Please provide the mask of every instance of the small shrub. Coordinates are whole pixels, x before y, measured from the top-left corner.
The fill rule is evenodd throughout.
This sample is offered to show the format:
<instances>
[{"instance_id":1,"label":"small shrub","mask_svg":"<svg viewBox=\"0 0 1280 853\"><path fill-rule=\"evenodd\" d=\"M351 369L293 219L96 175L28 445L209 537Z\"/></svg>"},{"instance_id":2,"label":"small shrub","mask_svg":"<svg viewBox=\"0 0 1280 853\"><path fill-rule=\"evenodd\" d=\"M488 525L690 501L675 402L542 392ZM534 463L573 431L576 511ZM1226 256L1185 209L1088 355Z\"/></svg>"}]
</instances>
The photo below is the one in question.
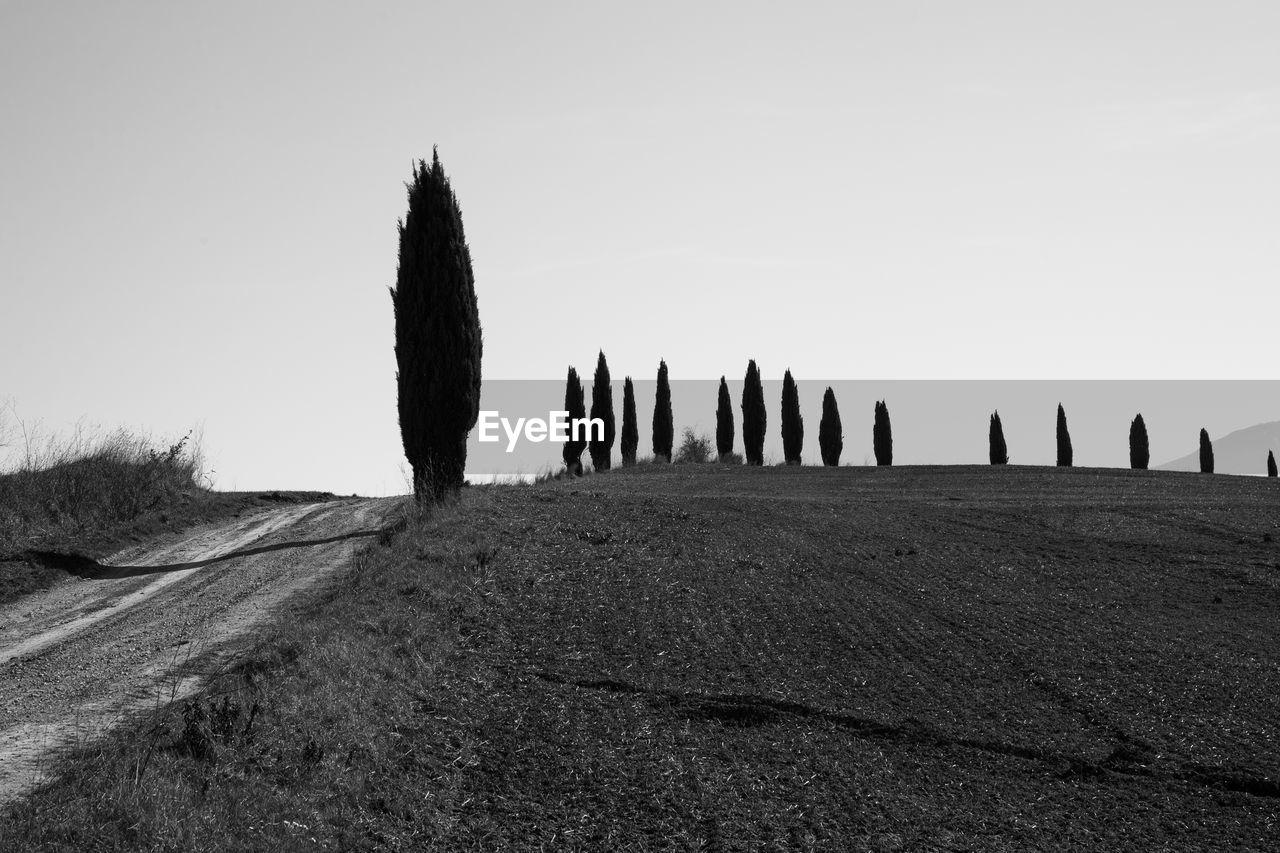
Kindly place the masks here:
<instances>
[{"instance_id":1,"label":"small shrub","mask_svg":"<svg viewBox=\"0 0 1280 853\"><path fill-rule=\"evenodd\" d=\"M712 458L712 444L709 437L697 435L693 429L686 427L683 431L682 441L674 459L677 464L700 464L709 462Z\"/></svg>"},{"instance_id":2,"label":"small shrub","mask_svg":"<svg viewBox=\"0 0 1280 853\"><path fill-rule=\"evenodd\" d=\"M248 708L229 696L223 696L221 701L196 699L185 703L182 714L183 727L176 740L180 748L197 760L206 761L215 758L218 747L228 747L252 741L252 726L260 710L256 701Z\"/></svg>"}]
</instances>

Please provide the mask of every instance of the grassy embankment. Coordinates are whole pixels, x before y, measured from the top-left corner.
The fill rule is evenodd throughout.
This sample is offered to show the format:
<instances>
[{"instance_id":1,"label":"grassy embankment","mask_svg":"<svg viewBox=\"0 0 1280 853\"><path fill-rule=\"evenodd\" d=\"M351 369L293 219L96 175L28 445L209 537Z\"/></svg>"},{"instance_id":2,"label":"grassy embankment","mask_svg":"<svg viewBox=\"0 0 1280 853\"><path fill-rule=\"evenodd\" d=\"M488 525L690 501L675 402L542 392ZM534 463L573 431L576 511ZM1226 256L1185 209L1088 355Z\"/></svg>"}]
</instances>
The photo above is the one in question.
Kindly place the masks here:
<instances>
[{"instance_id":1,"label":"grassy embankment","mask_svg":"<svg viewBox=\"0 0 1280 853\"><path fill-rule=\"evenodd\" d=\"M229 517L280 500L322 499L332 496L307 493L216 493L205 486L202 456L186 437L167 447L158 447L150 440L122 430L98 439L50 440L25 453L12 470L0 471L0 605L54 584L66 575L40 553L77 554L97 559L138 541Z\"/></svg>"},{"instance_id":2,"label":"grassy embankment","mask_svg":"<svg viewBox=\"0 0 1280 853\"><path fill-rule=\"evenodd\" d=\"M537 486L468 489L456 505L416 519L366 553L300 617L285 622L199 703L164 710L69 759L61 779L0 818L4 849L809 849L1269 849L1280 817L1280 570L1274 481L1147 472L1031 468L749 469L706 465L643 468Z\"/></svg>"}]
</instances>

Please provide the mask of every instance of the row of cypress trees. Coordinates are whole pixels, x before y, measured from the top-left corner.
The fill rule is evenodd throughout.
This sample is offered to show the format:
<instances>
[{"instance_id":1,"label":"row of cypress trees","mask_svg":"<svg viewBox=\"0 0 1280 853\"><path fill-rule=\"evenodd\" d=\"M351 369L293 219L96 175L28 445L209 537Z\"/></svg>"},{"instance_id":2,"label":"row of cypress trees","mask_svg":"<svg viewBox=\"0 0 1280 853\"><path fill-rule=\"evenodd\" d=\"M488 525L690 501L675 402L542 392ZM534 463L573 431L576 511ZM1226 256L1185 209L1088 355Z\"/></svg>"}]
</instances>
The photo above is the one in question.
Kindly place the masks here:
<instances>
[{"instance_id":1,"label":"row of cypress trees","mask_svg":"<svg viewBox=\"0 0 1280 853\"><path fill-rule=\"evenodd\" d=\"M605 354L600 350L593 382L589 416L585 404L585 391L575 367L568 368L564 406L571 420L587 417L601 420L605 427L601 438L593 431L588 439L570 437L561 450L563 460L570 474L582 474L581 454L588 450L595 471L611 468L611 452L617 434L610 375ZM754 360L749 360L741 403L744 452L747 465L763 465L763 448L768 418L760 373ZM653 456L656 461L670 462L673 457L674 425L668 369L664 359L659 363L652 427ZM800 410L797 386L788 368L783 381L781 427L786 464L800 465L805 430ZM843 449L842 424L833 388L825 389L818 438L823 465L837 466ZM733 408L725 376L720 379L716 413L716 445L718 457L724 462L732 458L736 432ZM623 467L635 464L639 440L633 381L629 376L624 379L623 408L620 446ZM876 403L873 438L877 465L892 465L892 439L887 407L883 401Z\"/></svg>"},{"instance_id":2,"label":"row of cypress trees","mask_svg":"<svg viewBox=\"0 0 1280 853\"><path fill-rule=\"evenodd\" d=\"M588 447L595 470L608 470L616 432L610 378L605 356L600 351L593 384L590 417L604 422L604 437L565 442L563 456L567 468L574 473L581 474L580 454ZM754 359L748 363L742 398L742 427L746 464L763 466L763 445L768 420L760 372ZM789 369L784 374L781 404L781 429L785 464L800 465L805 426L800 410L797 386ZM654 460L670 462L673 450L674 426L668 370L664 359L659 364L652 433ZM834 390L828 386L824 393L818 439L823 466L837 466L843 449L842 425ZM732 458L735 438L734 413L726 378L722 375L718 391L715 440L718 457L723 461ZM635 464L638 435L632 378L625 377L621 451L623 466ZM892 465L892 432L886 401L877 401L873 424L873 450L878 466ZM1146 470L1150 460L1149 442L1144 418L1139 412L1131 423L1129 438L1131 468ZM1056 427L1056 466L1071 467L1075 459L1064 407L1058 403ZM991 465L1005 465L1010 460L999 412L994 411L989 421L989 460ZM572 419L585 416L584 393L575 369L570 366L564 404ZM1214 471L1213 447L1206 429L1200 430L1200 469L1207 474ZM1267 476L1278 476L1274 454L1268 451Z\"/></svg>"},{"instance_id":3,"label":"row of cypress trees","mask_svg":"<svg viewBox=\"0 0 1280 853\"><path fill-rule=\"evenodd\" d=\"M413 179L408 185L408 213L398 222L399 244L396 284L389 288L394 310L398 413L403 447L412 469L415 496L420 500L439 500L463 483L467 435L478 418L483 340L474 285L474 277L458 199L434 149L430 167L422 159L413 167ZM592 388L590 416L604 421L604 436L567 441L562 452L568 469L581 473L581 453L588 448L596 470L607 470L616 435L612 391L605 355L600 351ZM747 464L762 465L767 416L759 370L754 360L749 360L742 400L742 431ZM652 426L654 458L670 462L675 439L667 365L661 360ZM796 384L788 369L783 384L781 429L786 463L799 465L804 435ZM841 420L832 388L824 392L819 442L823 465L838 465L843 446ZM624 466L635 463L639 437L632 380L625 378L620 449ZM732 455L734 440L733 410L724 376L718 394L716 441L721 460ZM876 402L872 443L877 465L892 465L891 427L885 401ZM1147 469L1149 452L1145 423L1139 413L1130 427L1130 460L1132 468ZM584 390L575 368L569 367L564 406L574 420L587 416ZM1008 450L998 412L991 414L989 435L991 464L1008 464ZM1057 465L1072 466L1073 456L1064 409L1059 403L1057 427ZM1200 430L1200 467L1205 473L1214 471L1213 449L1206 430ZM1275 454L1268 452L1267 474L1277 476Z\"/></svg>"},{"instance_id":4,"label":"row of cypress trees","mask_svg":"<svg viewBox=\"0 0 1280 853\"><path fill-rule=\"evenodd\" d=\"M1131 423L1129 436L1130 462L1131 468L1143 470L1148 469L1150 458L1148 434L1143 416L1139 412ZM1063 405L1059 402L1057 417L1057 466L1071 467L1073 461L1073 453ZM1005 464L1009 460L998 413L992 414L990 438L990 460L992 464ZM1202 428L1199 435L1199 460L1201 473L1214 473L1214 456L1212 443L1206 429ZM1273 451L1269 450L1266 463L1267 477L1277 477L1277 467Z\"/></svg>"}]
</instances>

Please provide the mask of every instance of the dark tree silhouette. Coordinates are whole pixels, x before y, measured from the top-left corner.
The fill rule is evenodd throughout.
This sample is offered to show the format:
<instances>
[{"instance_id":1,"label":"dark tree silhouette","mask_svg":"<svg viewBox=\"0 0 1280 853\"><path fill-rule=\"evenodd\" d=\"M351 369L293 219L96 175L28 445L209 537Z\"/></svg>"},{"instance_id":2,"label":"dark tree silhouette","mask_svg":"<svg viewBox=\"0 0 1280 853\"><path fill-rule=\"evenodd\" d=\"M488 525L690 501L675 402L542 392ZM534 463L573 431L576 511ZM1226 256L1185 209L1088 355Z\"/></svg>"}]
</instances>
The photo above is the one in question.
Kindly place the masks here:
<instances>
[{"instance_id":1,"label":"dark tree silhouette","mask_svg":"<svg viewBox=\"0 0 1280 853\"><path fill-rule=\"evenodd\" d=\"M1273 451L1269 450L1267 460L1267 477L1277 477L1277 466Z\"/></svg>"},{"instance_id":2,"label":"dark tree silhouette","mask_svg":"<svg viewBox=\"0 0 1280 853\"><path fill-rule=\"evenodd\" d=\"M885 401L878 401L875 407L875 417L873 427L873 448L876 460L878 466L892 466L892 444L891 425L889 415Z\"/></svg>"},{"instance_id":3,"label":"dark tree silhouette","mask_svg":"<svg viewBox=\"0 0 1280 853\"><path fill-rule=\"evenodd\" d=\"M657 377L657 385L655 407L653 418L653 451L657 462L671 462L674 440L674 426L667 366L661 359Z\"/></svg>"},{"instance_id":4,"label":"dark tree silhouette","mask_svg":"<svg viewBox=\"0 0 1280 853\"><path fill-rule=\"evenodd\" d=\"M623 467L635 465L639 438L634 389L632 378L627 376L624 383L623 408L623 419L620 440L620 448Z\"/></svg>"},{"instance_id":5,"label":"dark tree silhouette","mask_svg":"<svg viewBox=\"0 0 1280 853\"><path fill-rule=\"evenodd\" d=\"M1061 403L1059 403L1057 413L1057 425L1056 429L1057 447L1057 458L1056 465L1062 467L1071 467L1073 463L1073 451L1064 409Z\"/></svg>"},{"instance_id":6,"label":"dark tree silhouette","mask_svg":"<svg viewBox=\"0 0 1280 853\"><path fill-rule=\"evenodd\" d=\"M1008 463L1008 452L998 411L990 416L989 433L989 457L991 465L1003 465Z\"/></svg>"},{"instance_id":7,"label":"dark tree silhouette","mask_svg":"<svg viewBox=\"0 0 1280 853\"><path fill-rule=\"evenodd\" d=\"M798 396L798 389L788 368L784 375L781 403L782 410L781 425L785 463L789 465L801 465L801 455L803 444L803 425Z\"/></svg>"},{"instance_id":8,"label":"dark tree silhouette","mask_svg":"<svg viewBox=\"0 0 1280 853\"><path fill-rule=\"evenodd\" d=\"M412 469L416 500L438 500L463 485L467 434L477 421L481 382L482 337L471 261L458 202L434 148L431 166L419 159L408 189L408 213L398 224L399 244L396 284L390 289L394 312L398 410L403 449Z\"/></svg>"},{"instance_id":9,"label":"dark tree silhouette","mask_svg":"<svg viewBox=\"0 0 1280 853\"><path fill-rule=\"evenodd\" d=\"M838 466L843 447L842 434L842 426L835 396L832 387L827 387L824 393L822 407L822 414L819 427L819 442L821 458L825 466Z\"/></svg>"},{"instance_id":10,"label":"dark tree silhouette","mask_svg":"<svg viewBox=\"0 0 1280 853\"><path fill-rule=\"evenodd\" d=\"M616 436L616 430L611 381L604 353L600 350L592 388L592 403L590 413L590 418L603 420L604 433L602 438L596 438L599 434L598 430L592 430L588 445L593 467L596 471L608 470L611 466L611 452Z\"/></svg>"},{"instance_id":11,"label":"dark tree silhouette","mask_svg":"<svg viewBox=\"0 0 1280 853\"><path fill-rule=\"evenodd\" d=\"M1135 469L1144 470L1148 468L1150 455L1147 430L1142 416L1140 412L1131 423L1129 438L1131 468Z\"/></svg>"},{"instance_id":12,"label":"dark tree silhouette","mask_svg":"<svg viewBox=\"0 0 1280 853\"><path fill-rule=\"evenodd\" d=\"M1206 429L1201 428L1199 439L1200 445L1199 449L1200 469L1202 473L1214 473L1214 457L1212 444Z\"/></svg>"},{"instance_id":13,"label":"dark tree silhouette","mask_svg":"<svg viewBox=\"0 0 1280 853\"><path fill-rule=\"evenodd\" d=\"M748 465L763 465L763 448L767 419L762 384L759 371L754 360L749 360L744 385L742 400L742 429L744 445L744 454Z\"/></svg>"},{"instance_id":14,"label":"dark tree silhouette","mask_svg":"<svg viewBox=\"0 0 1280 853\"><path fill-rule=\"evenodd\" d=\"M735 429L730 395L725 377L722 376L719 388L716 416L716 441L718 457L722 462L732 454L735 435Z\"/></svg>"},{"instance_id":15,"label":"dark tree silhouette","mask_svg":"<svg viewBox=\"0 0 1280 853\"><path fill-rule=\"evenodd\" d=\"M575 368L569 367L567 376L564 409L569 415L569 440L564 443L562 450L562 457L568 472L575 477L582 474L581 455L586 448L587 443L580 430L577 440L574 439L573 421L586 417L584 390Z\"/></svg>"}]
</instances>

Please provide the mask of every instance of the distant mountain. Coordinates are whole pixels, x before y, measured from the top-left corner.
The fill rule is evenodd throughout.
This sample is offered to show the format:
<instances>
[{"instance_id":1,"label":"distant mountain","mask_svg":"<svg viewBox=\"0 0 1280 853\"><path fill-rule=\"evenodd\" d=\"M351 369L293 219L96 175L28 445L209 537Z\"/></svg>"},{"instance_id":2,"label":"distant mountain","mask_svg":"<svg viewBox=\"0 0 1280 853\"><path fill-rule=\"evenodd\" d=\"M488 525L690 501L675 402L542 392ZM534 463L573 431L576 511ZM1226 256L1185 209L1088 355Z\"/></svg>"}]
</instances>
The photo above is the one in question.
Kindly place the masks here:
<instances>
[{"instance_id":1,"label":"distant mountain","mask_svg":"<svg viewBox=\"0 0 1280 853\"><path fill-rule=\"evenodd\" d=\"M1212 438L1216 473L1265 476L1268 450L1275 451L1280 459L1280 420L1252 426L1232 432L1222 438ZM1186 455L1155 467L1160 470L1185 471L1200 471L1198 443L1197 448ZM1196 436L1190 435L1188 439L1195 442Z\"/></svg>"}]
</instances>

